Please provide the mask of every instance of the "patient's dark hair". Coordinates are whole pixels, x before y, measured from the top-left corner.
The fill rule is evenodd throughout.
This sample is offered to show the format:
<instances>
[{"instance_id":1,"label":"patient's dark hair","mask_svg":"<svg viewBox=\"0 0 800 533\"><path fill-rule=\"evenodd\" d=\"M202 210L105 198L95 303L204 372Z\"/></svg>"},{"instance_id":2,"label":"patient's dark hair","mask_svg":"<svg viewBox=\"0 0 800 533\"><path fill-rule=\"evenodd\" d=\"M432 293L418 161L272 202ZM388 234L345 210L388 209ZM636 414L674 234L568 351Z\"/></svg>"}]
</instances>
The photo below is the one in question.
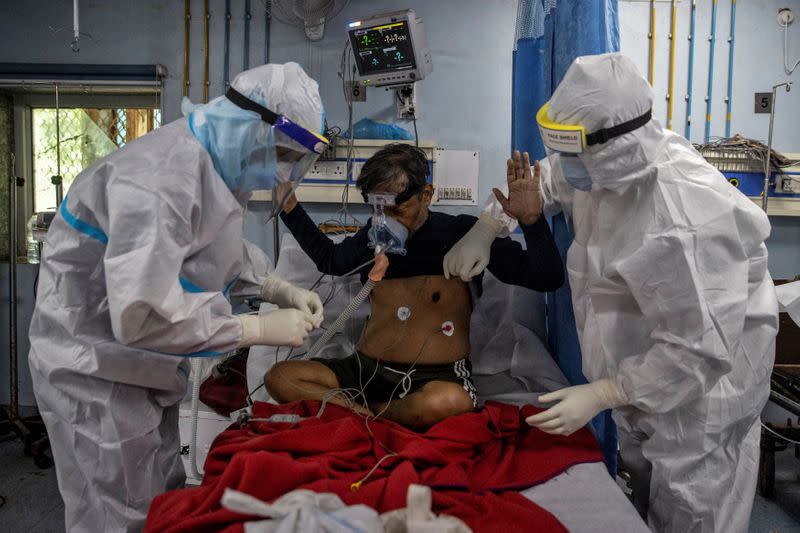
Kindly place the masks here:
<instances>
[{"instance_id":1,"label":"patient's dark hair","mask_svg":"<svg viewBox=\"0 0 800 533\"><path fill-rule=\"evenodd\" d=\"M399 179L405 178L406 188L396 199L398 204L421 192L426 183L429 168L427 158L424 152L420 149L408 144L394 143L386 146L377 152L365 162L356 183L366 202L367 195L381 185L392 183Z\"/></svg>"}]
</instances>

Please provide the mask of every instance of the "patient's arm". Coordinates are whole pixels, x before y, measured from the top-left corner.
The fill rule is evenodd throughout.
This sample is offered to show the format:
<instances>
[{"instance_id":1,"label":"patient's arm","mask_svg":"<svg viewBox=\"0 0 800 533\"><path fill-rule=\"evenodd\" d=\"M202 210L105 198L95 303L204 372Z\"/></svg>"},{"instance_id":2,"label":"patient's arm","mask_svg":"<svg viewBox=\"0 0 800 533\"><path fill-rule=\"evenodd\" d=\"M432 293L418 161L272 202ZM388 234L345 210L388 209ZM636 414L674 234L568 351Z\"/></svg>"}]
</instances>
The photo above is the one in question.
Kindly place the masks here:
<instances>
[{"instance_id":1,"label":"patient's arm","mask_svg":"<svg viewBox=\"0 0 800 533\"><path fill-rule=\"evenodd\" d=\"M521 225L526 243L525 251L520 244L508 237L495 240L491 248L491 254L488 269L501 281L508 284L512 284L543 292L554 291L564 283L564 270L560 255L549 227L543 216L538 221L530 225Z\"/></svg>"},{"instance_id":2,"label":"patient's arm","mask_svg":"<svg viewBox=\"0 0 800 533\"><path fill-rule=\"evenodd\" d=\"M373 253L368 247L368 230L370 226L369 222L354 235L346 238L340 243L334 243L319 229L300 204L296 204L290 211L284 211L280 216L302 248L314 262L320 272L335 275L343 275L373 258Z\"/></svg>"}]
</instances>

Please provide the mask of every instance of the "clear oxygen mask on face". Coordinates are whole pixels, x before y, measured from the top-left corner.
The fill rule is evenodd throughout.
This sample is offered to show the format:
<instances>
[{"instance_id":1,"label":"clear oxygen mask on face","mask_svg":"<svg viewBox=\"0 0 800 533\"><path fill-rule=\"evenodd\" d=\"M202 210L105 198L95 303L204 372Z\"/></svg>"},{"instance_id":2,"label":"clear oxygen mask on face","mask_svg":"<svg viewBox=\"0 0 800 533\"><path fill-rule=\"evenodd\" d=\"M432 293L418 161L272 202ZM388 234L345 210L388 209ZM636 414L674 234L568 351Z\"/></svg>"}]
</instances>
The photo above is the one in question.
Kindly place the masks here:
<instances>
[{"instance_id":1,"label":"clear oxygen mask on face","mask_svg":"<svg viewBox=\"0 0 800 533\"><path fill-rule=\"evenodd\" d=\"M405 255L405 245L408 235L408 229L398 221L385 213L384 207L395 205L395 194L368 194L368 201L373 207L372 224L368 232L369 246L374 249L376 256L383 253Z\"/></svg>"}]
</instances>

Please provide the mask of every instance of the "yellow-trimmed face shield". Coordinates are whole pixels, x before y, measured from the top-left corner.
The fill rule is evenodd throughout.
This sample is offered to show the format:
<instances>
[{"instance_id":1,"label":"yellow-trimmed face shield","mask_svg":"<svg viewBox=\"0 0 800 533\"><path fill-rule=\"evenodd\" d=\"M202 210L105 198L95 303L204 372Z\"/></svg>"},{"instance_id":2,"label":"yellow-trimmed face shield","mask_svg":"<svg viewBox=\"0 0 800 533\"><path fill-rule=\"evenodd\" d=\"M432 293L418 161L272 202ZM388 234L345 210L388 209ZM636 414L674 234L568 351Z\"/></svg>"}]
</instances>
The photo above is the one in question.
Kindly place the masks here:
<instances>
[{"instance_id":1,"label":"yellow-trimmed face shield","mask_svg":"<svg viewBox=\"0 0 800 533\"><path fill-rule=\"evenodd\" d=\"M648 123L652 117L652 109L633 119L623 123L587 134L585 127L581 125L569 125L556 122L549 118L549 100L537 112L536 118L543 143L548 149L558 152L570 154L579 154L585 151L588 146L605 143L614 138L638 129Z\"/></svg>"},{"instance_id":2,"label":"yellow-trimmed face shield","mask_svg":"<svg viewBox=\"0 0 800 533\"><path fill-rule=\"evenodd\" d=\"M543 143L548 148L554 151L565 153L577 154L582 153L587 145L586 135L586 131L584 127L580 125L567 125L555 122L548 117L549 104L548 100L540 109L537 113L536 118Z\"/></svg>"}]
</instances>

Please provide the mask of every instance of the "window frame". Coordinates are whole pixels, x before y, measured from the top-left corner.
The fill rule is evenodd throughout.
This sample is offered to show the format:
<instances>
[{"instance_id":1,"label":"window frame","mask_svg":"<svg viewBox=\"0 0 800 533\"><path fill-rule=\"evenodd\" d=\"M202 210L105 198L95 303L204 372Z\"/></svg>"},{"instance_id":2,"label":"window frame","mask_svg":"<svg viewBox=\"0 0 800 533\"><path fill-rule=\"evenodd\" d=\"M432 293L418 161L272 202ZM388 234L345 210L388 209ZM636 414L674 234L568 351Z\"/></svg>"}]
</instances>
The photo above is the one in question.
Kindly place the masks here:
<instances>
[{"instance_id":1,"label":"window frame","mask_svg":"<svg viewBox=\"0 0 800 533\"><path fill-rule=\"evenodd\" d=\"M164 124L163 94L164 90L162 83L140 83L134 84L116 83L100 86L82 84L78 85L59 82L46 83L38 82L34 85L23 82L16 84L1 84L0 89L9 93L13 99L14 139L14 158L16 175L24 178L24 187L17 190L17 256L24 256L26 248L25 236L27 222L34 213L34 181L33 110L39 108L55 109L55 86L59 86L59 108L126 108L159 109L161 116L161 125Z\"/></svg>"}]
</instances>

